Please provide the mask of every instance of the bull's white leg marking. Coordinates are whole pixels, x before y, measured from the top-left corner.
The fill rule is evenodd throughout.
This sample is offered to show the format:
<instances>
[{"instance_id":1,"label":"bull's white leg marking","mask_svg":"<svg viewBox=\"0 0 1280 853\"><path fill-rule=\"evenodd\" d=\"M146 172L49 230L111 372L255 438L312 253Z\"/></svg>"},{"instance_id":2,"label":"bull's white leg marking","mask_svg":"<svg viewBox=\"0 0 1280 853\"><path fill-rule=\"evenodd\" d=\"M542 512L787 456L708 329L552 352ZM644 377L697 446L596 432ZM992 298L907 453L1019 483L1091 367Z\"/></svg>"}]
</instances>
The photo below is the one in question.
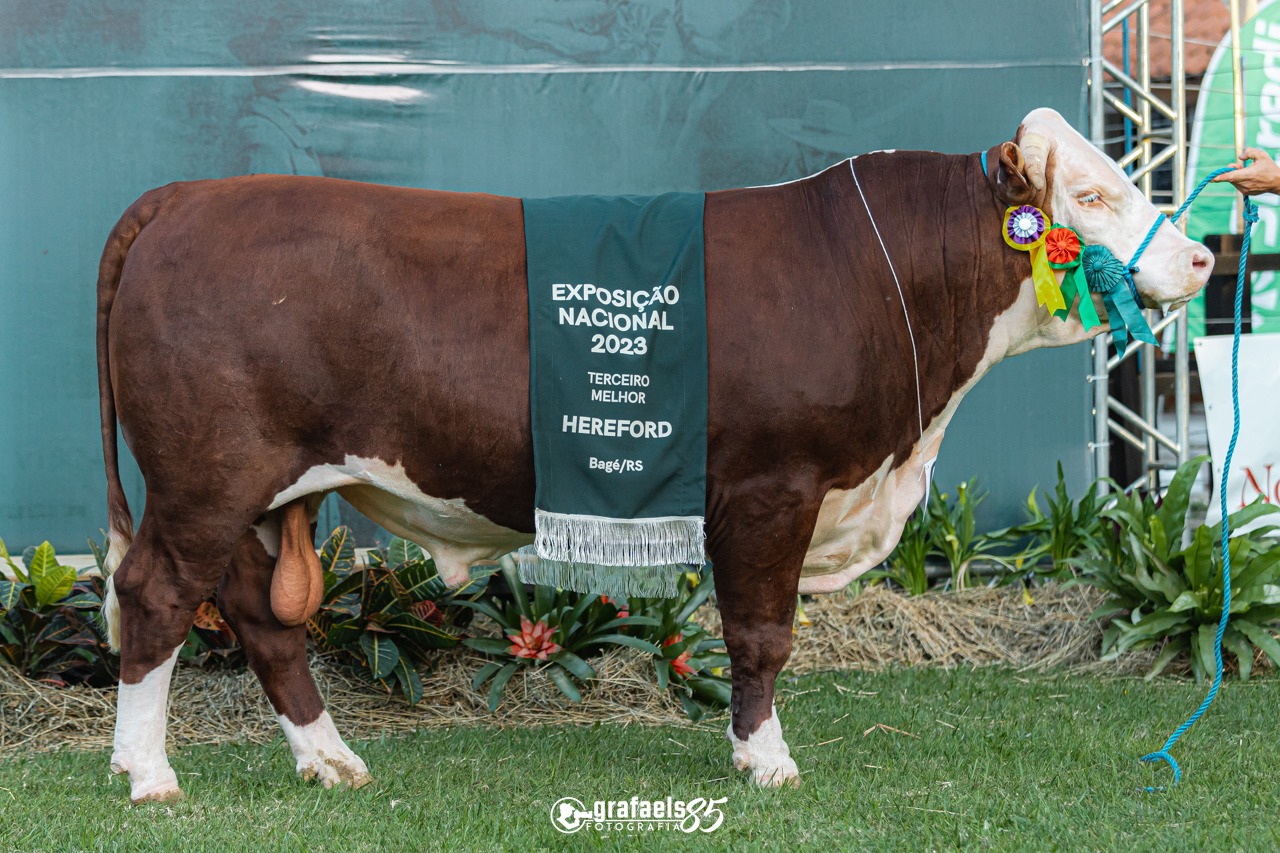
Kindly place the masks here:
<instances>
[{"instance_id":1,"label":"bull's white leg marking","mask_svg":"<svg viewBox=\"0 0 1280 853\"><path fill-rule=\"evenodd\" d=\"M755 783L767 787L777 787L787 785L797 785L799 781L798 767L790 756L789 748L783 738L780 723L774 706L769 717L743 741L736 738L731 722L725 736L733 746L733 761L735 769L742 770L750 769Z\"/></svg>"},{"instance_id":2,"label":"bull's white leg marking","mask_svg":"<svg viewBox=\"0 0 1280 853\"><path fill-rule=\"evenodd\" d=\"M469 580L471 566L493 560L532 541L532 536L500 526L469 509L461 498L443 499L427 495L408 477L401 463L391 464L379 459L347 455L342 464L317 465L304 473L296 483L275 496L270 507L274 509L302 496L335 489L358 510L391 532L422 546L434 559L442 580L451 587L461 586Z\"/></svg>"},{"instance_id":3,"label":"bull's white leg marking","mask_svg":"<svg viewBox=\"0 0 1280 853\"><path fill-rule=\"evenodd\" d=\"M341 785L358 788L372 781L367 766L345 743L338 733L326 710L315 721L299 727L282 715L277 717L296 759L296 772L305 780L319 780L326 789Z\"/></svg>"},{"instance_id":4,"label":"bull's white leg marking","mask_svg":"<svg viewBox=\"0 0 1280 853\"><path fill-rule=\"evenodd\" d=\"M133 803L174 798L181 795L176 776L167 759L165 744L169 685L180 646L165 661L150 672L137 684L119 684L117 712L111 768L114 773L128 773L132 798Z\"/></svg>"}]
</instances>

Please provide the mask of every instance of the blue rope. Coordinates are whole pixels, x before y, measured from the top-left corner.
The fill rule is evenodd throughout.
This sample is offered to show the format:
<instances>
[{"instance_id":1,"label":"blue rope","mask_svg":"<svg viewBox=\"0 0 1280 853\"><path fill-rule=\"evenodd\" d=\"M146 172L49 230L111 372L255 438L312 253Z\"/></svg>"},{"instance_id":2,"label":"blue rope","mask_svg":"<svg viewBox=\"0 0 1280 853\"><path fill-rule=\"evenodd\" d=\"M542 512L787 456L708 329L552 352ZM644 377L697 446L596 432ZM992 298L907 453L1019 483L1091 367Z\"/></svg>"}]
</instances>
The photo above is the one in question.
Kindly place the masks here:
<instances>
[{"instance_id":1,"label":"blue rope","mask_svg":"<svg viewBox=\"0 0 1280 853\"><path fill-rule=\"evenodd\" d=\"M1151 763L1161 761L1167 762L1174 771L1174 786L1182 779L1180 767L1169 751L1185 732L1200 719L1213 702L1221 686L1223 675L1222 641L1228 623L1231 600L1231 580L1229 548L1230 533L1227 506L1227 479L1240 431L1240 412L1238 386L1239 351L1242 323L1243 294L1247 273L1247 261L1250 248L1252 225L1258 221L1257 208L1249 197L1245 195L1243 212L1244 224L1235 293L1232 362L1233 431L1224 461L1220 481L1220 504L1222 512L1221 549L1223 566L1223 603L1214 645L1216 670L1214 680L1205 698L1195 712L1172 733L1160 750L1143 756L1140 761ZM1215 177L1233 169L1225 167L1213 172L1203 180L1173 216L1172 221L1176 222L1208 183ZM1139 250L1139 256L1162 220L1158 220ZM1144 787L1145 792L1163 791L1163 787Z\"/></svg>"}]
</instances>

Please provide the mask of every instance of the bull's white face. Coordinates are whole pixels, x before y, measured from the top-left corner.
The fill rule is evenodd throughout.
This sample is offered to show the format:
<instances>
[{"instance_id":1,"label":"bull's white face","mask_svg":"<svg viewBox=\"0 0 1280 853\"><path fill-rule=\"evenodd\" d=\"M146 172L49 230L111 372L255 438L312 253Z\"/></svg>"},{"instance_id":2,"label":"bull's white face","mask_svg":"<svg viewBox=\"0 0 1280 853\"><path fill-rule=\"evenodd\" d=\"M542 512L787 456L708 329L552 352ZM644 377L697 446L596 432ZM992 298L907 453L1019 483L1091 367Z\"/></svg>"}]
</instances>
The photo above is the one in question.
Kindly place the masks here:
<instances>
[{"instance_id":1,"label":"bull's white face","mask_svg":"<svg viewBox=\"0 0 1280 853\"><path fill-rule=\"evenodd\" d=\"M1067 123L1054 109L1037 109L1024 118L1019 139L1033 183L1041 190L1048 186L1054 221L1074 227L1087 243L1104 245L1127 265L1160 214L1116 164ZM1195 296L1206 284L1213 265L1213 256L1202 244L1191 240L1166 220L1140 258L1134 282L1146 307L1177 308ZM1036 174L1037 163L1043 163L1044 171ZM1041 161L1035 149L1045 152ZM1043 175L1044 185L1036 180Z\"/></svg>"}]
</instances>

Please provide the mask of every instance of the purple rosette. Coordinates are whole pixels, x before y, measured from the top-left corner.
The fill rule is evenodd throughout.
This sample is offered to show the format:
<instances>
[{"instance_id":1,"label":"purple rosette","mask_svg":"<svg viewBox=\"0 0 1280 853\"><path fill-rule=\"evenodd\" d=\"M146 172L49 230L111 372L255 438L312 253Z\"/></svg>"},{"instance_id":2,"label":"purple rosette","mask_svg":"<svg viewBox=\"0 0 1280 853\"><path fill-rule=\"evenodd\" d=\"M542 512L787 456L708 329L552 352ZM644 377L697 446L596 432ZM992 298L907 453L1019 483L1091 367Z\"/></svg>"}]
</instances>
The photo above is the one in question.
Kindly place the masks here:
<instances>
[{"instance_id":1,"label":"purple rosette","mask_svg":"<svg viewBox=\"0 0 1280 853\"><path fill-rule=\"evenodd\" d=\"M1026 246L1035 242L1042 236L1046 228L1046 220L1044 214L1034 206L1023 205L1010 211L1006 220L1006 231L1008 239L1019 246Z\"/></svg>"}]
</instances>

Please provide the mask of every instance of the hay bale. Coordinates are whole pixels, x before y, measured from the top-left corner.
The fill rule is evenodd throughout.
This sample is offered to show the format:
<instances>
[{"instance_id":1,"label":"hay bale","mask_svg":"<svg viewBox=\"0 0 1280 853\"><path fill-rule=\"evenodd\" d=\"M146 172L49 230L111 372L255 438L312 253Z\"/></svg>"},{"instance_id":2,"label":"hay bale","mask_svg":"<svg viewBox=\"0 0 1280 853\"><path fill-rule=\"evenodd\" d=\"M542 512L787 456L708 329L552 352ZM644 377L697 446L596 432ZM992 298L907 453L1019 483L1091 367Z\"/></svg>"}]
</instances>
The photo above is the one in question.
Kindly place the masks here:
<instances>
[{"instance_id":1,"label":"hay bale","mask_svg":"<svg viewBox=\"0 0 1280 853\"><path fill-rule=\"evenodd\" d=\"M800 673L834 670L874 670L889 666L1006 666L1018 669L1068 668L1073 671L1126 674L1150 665L1151 654L1129 655L1117 662L1098 662L1102 627L1088 618L1104 596L1090 586L1063 587L1052 584L1032 590L1032 603L1026 603L1020 587L905 596L877 585L854 597L839 594L817 597L805 604L813 626L798 628L789 668ZM570 703L540 670L524 669L511 678L497 713L488 712L486 692L471 689L472 676L487 660L466 648L441 652L424 676L425 698L415 707L318 656L311 662L318 688L340 730L348 737L365 740L382 734L464 725L504 727L598 723L657 725L685 723L685 717L674 694L657 688L649 655L628 648L612 649L592 662L600 677L582 688L582 704ZM44 751L62 748L103 749L111 747L116 691L79 686L60 689L23 678L7 667L0 667L0 753ZM268 743L280 736L274 714L254 676L248 670L220 671L178 666L171 694L169 734L172 746L237 741ZM695 617L713 632L720 632L718 611L707 606Z\"/></svg>"},{"instance_id":2,"label":"hay bale","mask_svg":"<svg viewBox=\"0 0 1280 853\"><path fill-rule=\"evenodd\" d=\"M1043 669L1097 661L1103 628L1088 617L1103 599L1102 594L1090 586L1063 587L1053 584L1031 590L1029 604L1021 587L987 588L907 597L882 586L871 587L855 597L837 595L815 600L805 608L814 625L799 629L789 666L798 673L833 669L878 669L888 666L978 666L999 665L1019 669Z\"/></svg>"}]
</instances>

